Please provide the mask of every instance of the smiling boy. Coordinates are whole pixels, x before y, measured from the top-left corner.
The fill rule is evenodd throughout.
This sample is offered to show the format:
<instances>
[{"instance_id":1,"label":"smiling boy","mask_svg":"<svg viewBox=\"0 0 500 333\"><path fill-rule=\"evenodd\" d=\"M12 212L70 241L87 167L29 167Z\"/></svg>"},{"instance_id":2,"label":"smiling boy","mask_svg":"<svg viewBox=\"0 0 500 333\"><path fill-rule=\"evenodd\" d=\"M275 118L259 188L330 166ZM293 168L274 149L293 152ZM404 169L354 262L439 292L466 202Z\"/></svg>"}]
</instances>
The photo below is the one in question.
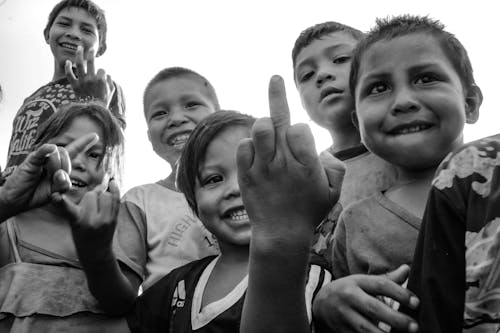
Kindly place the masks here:
<instances>
[{"instance_id":1,"label":"smiling boy","mask_svg":"<svg viewBox=\"0 0 500 333\"><path fill-rule=\"evenodd\" d=\"M194 260L218 253L217 242L205 228L189 207L183 195L176 186L177 163L188 139L196 125L203 119L220 108L216 93L213 87L205 77L189 69L180 67L171 67L162 70L151 79L144 92L144 113L148 128L148 137L156 154L168 162L172 171L166 178L155 183L141 185L133 188L124 195L119 219L133 220L140 230L143 230L146 246L146 279L143 284L143 289L147 289L152 284L175 268Z\"/></svg>"},{"instance_id":2,"label":"smiling boy","mask_svg":"<svg viewBox=\"0 0 500 333\"><path fill-rule=\"evenodd\" d=\"M52 80L40 88L26 99L14 118L13 127L7 159L7 163L3 176L8 177L30 152L39 126L45 122L59 107L72 101L91 99L99 99L108 107L124 129L125 125L125 108L124 99L120 88L101 68L96 74L94 66L94 58L103 54L106 49L106 34L107 28L104 11L90 0L63 0L54 7L49 16L47 24L44 30L44 37L53 54L54 68Z\"/></svg>"}]
</instances>

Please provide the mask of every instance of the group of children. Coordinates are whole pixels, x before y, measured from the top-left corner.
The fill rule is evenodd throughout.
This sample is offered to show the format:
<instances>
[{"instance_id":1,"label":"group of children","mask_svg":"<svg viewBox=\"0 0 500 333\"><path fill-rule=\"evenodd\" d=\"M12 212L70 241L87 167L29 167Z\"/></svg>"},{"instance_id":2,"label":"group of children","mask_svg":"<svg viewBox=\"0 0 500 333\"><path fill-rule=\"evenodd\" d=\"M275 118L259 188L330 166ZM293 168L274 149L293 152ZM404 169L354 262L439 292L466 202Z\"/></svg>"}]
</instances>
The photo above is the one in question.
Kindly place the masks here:
<instances>
[{"instance_id":1,"label":"group of children","mask_svg":"<svg viewBox=\"0 0 500 333\"><path fill-rule=\"evenodd\" d=\"M312 120L329 131L334 144L318 156L310 129L304 124L291 125L283 80L275 75L269 83L270 117L257 119L236 111L221 110L214 87L205 77L187 68L169 67L156 74L145 88L143 98L148 137L155 152L170 165L172 172L164 180L136 187L119 197L125 123L124 99L120 89L102 69L95 70L94 58L106 51L106 22L103 10L89 0L63 0L52 9L44 35L54 56L53 80L28 97L14 119L8 159L0 192L0 332L311 332L460 332L497 332L500 328L500 304L497 300L500 205L500 144L498 136L463 145L463 124L476 122L482 100L465 47L438 22L427 17L406 15L377 20L376 27L366 34L338 22L325 22L302 31L292 51L294 79L304 107Z\"/></svg>"}]
</instances>

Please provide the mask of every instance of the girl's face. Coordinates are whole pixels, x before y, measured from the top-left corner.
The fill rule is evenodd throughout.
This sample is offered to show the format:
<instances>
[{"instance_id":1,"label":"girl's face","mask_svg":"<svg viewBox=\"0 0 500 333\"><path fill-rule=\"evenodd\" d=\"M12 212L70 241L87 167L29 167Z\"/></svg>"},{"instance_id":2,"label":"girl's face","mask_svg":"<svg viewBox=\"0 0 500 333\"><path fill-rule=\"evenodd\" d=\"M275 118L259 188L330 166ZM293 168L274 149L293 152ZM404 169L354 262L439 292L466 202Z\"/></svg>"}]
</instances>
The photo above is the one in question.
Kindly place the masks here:
<instances>
[{"instance_id":1,"label":"girl's face","mask_svg":"<svg viewBox=\"0 0 500 333\"><path fill-rule=\"evenodd\" d=\"M70 174L70 178L72 183L72 189L65 194L74 202L78 203L86 192L93 190L97 186L102 184L105 178L104 162L102 163L105 153L105 148L101 140L103 137L103 131L94 121L84 115L73 119L68 129L48 142L60 146L64 146L84 135L94 132L99 136L99 140L96 144L82 152L72 159L72 169Z\"/></svg>"},{"instance_id":2,"label":"girl's face","mask_svg":"<svg viewBox=\"0 0 500 333\"><path fill-rule=\"evenodd\" d=\"M219 133L207 147L205 161L199 166L200 180L195 183L195 197L198 208L198 216L208 230L215 235L222 249L224 244L241 245L248 245L250 241L250 222L243 203L238 183L236 157L237 147L241 139L250 137L250 129L244 126L233 126Z\"/></svg>"}]
</instances>

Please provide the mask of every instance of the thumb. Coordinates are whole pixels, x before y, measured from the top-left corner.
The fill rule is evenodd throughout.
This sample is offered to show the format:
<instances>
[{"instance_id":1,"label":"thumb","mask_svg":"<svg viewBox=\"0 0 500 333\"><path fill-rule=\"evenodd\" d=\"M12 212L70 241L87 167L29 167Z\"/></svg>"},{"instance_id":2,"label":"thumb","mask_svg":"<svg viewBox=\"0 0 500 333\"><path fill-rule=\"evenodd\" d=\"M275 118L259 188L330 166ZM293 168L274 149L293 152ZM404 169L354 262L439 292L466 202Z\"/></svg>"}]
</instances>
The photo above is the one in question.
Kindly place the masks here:
<instances>
[{"instance_id":1,"label":"thumb","mask_svg":"<svg viewBox=\"0 0 500 333\"><path fill-rule=\"evenodd\" d=\"M410 268L408 265L404 264L405 265L402 265L396 269L388 273L386 273L386 277L396 283L400 285L408 278L410 270Z\"/></svg>"},{"instance_id":2,"label":"thumb","mask_svg":"<svg viewBox=\"0 0 500 333\"><path fill-rule=\"evenodd\" d=\"M332 200L337 201L339 197L345 173L345 165L339 160L329 153L324 150L319 156L320 161L325 171L329 184L330 192L330 196Z\"/></svg>"}]
</instances>

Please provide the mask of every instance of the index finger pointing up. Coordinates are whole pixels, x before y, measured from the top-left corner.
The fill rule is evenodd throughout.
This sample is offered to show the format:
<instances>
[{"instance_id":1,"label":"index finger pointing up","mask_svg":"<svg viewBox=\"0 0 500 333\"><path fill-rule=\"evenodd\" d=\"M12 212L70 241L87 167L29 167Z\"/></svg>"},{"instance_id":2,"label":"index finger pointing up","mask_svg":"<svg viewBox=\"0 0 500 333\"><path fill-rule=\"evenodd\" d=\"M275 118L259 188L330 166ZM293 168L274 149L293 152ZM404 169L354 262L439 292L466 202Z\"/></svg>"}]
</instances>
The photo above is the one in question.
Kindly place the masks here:
<instances>
[{"instance_id":1,"label":"index finger pointing up","mask_svg":"<svg viewBox=\"0 0 500 333\"><path fill-rule=\"evenodd\" d=\"M283 129L290 127L290 114L288 105L286 97L286 93L283 79L279 75L275 75L270 79L269 90L269 96L270 116L272 120L274 126L277 132L283 132Z\"/></svg>"}]
</instances>

